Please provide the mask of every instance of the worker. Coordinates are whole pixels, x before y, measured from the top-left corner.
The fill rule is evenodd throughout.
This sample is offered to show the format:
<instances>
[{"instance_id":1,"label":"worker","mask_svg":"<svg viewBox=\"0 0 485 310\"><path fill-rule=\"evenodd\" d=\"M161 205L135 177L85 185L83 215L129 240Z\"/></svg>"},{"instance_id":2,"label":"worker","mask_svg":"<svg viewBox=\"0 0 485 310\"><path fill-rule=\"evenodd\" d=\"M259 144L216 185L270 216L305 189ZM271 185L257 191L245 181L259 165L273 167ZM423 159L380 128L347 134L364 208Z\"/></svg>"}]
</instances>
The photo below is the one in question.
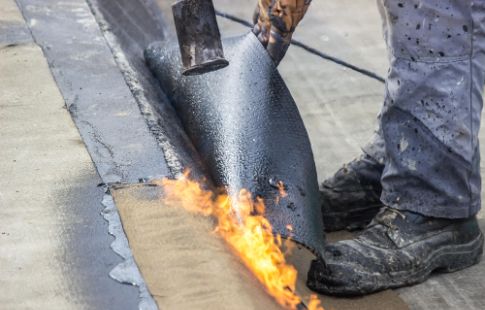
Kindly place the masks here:
<instances>
[{"instance_id":1,"label":"worker","mask_svg":"<svg viewBox=\"0 0 485 310\"><path fill-rule=\"evenodd\" d=\"M481 206L480 154L478 136L481 115L485 60L485 1L461 0L377 0L381 13L390 66L385 87L385 99L379 118L379 126L371 142L363 148L363 154L342 168L322 185L324 217L329 218L327 229L339 229L346 226L357 227L367 224L356 238L327 245L322 257L313 261L308 276L308 286L317 292L336 295L360 295L386 289L419 283L427 279L433 271L452 272L472 266L480 261L483 249L483 237L476 218ZM293 32L310 5L310 0L260 0L255 17L254 31L276 64L281 61L289 45Z\"/></svg>"}]
</instances>

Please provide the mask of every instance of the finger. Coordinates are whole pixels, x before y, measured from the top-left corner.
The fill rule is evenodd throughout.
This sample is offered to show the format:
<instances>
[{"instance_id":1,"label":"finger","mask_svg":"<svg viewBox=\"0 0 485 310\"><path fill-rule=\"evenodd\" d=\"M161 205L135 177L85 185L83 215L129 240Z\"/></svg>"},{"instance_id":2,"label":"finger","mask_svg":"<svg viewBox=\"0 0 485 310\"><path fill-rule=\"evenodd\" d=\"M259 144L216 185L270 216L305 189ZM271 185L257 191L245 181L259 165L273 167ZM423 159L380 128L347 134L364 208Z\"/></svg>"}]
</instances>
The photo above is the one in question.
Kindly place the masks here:
<instances>
[{"instance_id":1,"label":"finger","mask_svg":"<svg viewBox=\"0 0 485 310\"><path fill-rule=\"evenodd\" d=\"M283 33L279 31L279 29L273 26L270 31L267 47L268 54L270 55L276 65L278 65L281 61L285 55L289 47L291 41L292 33L290 32Z\"/></svg>"},{"instance_id":2,"label":"finger","mask_svg":"<svg viewBox=\"0 0 485 310\"><path fill-rule=\"evenodd\" d=\"M265 48L268 43L269 37L269 33L271 26L271 22L269 16L269 9L271 0L258 0L258 5L254 15L255 20L257 16L257 18L253 31Z\"/></svg>"},{"instance_id":3,"label":"finger","mask_svg":"<svg viewBox=\"0 0 485 310\"><path fill-rule=\"evenodd\" d=\"M294 32L295 28L303 18L312 0L273 0L270 9L270 17L272 25L276 27L281 33L290 32Z\"/></svg>"}]
</instances>

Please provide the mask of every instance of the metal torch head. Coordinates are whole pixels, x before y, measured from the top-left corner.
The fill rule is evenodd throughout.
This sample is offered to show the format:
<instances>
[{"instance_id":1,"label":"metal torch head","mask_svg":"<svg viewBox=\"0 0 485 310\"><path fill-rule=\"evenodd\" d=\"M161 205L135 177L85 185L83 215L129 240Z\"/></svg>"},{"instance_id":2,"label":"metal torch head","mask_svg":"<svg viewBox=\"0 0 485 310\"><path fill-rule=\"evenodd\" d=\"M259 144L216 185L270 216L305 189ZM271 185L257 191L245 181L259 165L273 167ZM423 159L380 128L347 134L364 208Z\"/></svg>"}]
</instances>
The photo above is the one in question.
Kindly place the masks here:
<instances>
[{"instance_id":1,"label":"metal torch head","mask_svg":"<svg viewBox=\"0 0 485 310\"><path fill-rule=\"evenodd\" d=\"M224 56L219 29L217 23L215 11L212 0L181 0L172 5L172 7L175 25L181 53L181 57L184 69L183 75L196 75L220 69L230 65Z\"/></svg>"}]
</instances>

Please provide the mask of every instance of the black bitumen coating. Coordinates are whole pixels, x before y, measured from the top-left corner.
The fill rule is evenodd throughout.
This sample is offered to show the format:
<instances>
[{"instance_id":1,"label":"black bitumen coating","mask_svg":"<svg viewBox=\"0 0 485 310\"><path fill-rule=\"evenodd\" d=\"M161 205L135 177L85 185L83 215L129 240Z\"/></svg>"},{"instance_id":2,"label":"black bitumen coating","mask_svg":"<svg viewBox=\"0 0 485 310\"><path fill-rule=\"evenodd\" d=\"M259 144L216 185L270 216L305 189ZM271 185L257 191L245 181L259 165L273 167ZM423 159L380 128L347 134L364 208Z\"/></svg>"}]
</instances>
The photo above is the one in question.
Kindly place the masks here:
<instances>
[{"instance_id":1,"label":"black bitumen coating","mask_svg":"<svg viewBox=\"0 0 485 310\"><path fill-rule=\"evenodd\" d=\"M253 195L264 198L266 205L266 214L276 232L299 242L318 252L322 250L324 243L323 223L319 203L318 185L313 155L307 133L293 98L271 60L257 39L252 33L223 41L226 56L230 63L229 67L199 76L183 77L179 51L177 45L170 46L166 43L156 43L149 48L146 53L147 62L160 80L162 87L176 109L188 134L209 170L213 181L218 186L227 186L231 194L236 194L241 189L248 189ZM287 197L279 197L278 182L283 182ZM288 230L287 225L292 225L292 231Z\"/></svg>"}]
</instances>

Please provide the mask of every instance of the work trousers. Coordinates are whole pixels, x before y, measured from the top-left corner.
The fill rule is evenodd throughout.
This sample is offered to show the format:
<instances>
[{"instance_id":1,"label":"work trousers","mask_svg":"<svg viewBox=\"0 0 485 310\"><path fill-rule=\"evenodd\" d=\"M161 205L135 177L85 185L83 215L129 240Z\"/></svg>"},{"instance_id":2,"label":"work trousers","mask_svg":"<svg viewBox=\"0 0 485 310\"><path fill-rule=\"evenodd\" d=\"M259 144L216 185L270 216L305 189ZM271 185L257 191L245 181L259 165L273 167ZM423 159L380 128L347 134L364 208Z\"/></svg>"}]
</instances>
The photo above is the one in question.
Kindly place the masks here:
<instances>
[{"instance_id":1,"label":"work trousers","mask_svg":"<svg viewBox=\"0 0 485 310\"><path fill-rule=\"evenodd\" d=\"M384 204L397 209L412 211L428 216L444 218L467 218L479 212L481 187L480 168L480 156L478 136L482 106L482 93L484 85L485 49L485 0L377 0L383 20L384 36L387 44L390 67L386 80L384 105L379 116L379 127L370 143L363 150L384 166L381 182L383 189L381 199Z\"/></svg>"}]
</instances>

